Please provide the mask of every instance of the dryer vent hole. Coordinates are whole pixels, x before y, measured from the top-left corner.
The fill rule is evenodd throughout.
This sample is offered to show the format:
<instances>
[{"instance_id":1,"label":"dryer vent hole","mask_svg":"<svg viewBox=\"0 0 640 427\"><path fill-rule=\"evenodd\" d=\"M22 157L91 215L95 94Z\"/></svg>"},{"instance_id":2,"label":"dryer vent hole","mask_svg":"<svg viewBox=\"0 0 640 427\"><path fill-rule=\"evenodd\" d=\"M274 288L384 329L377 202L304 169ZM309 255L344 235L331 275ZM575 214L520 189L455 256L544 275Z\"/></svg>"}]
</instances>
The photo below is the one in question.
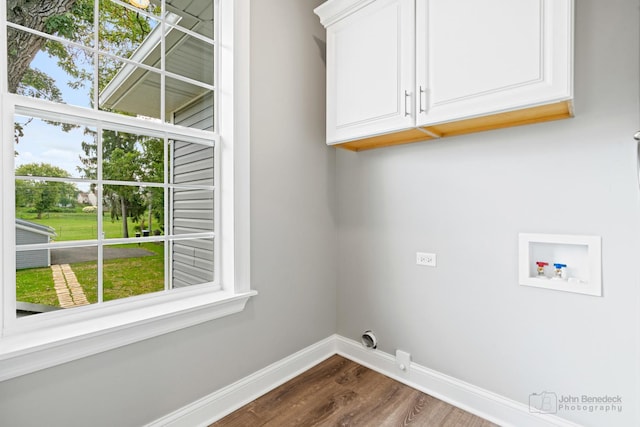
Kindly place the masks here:
<instances>
[{"instance_id":1,"label":"dryer vent hole","mask_svg":"<svg viewBox=\"0 0 640 427\"><path fill-rule=\"evenodd\" d=\"M362 343L364 347L371 349L376 349L377 347L377 340L375 336L372 331L369 330L364 332L361 338Z\"/></svg>"}]
</instances>

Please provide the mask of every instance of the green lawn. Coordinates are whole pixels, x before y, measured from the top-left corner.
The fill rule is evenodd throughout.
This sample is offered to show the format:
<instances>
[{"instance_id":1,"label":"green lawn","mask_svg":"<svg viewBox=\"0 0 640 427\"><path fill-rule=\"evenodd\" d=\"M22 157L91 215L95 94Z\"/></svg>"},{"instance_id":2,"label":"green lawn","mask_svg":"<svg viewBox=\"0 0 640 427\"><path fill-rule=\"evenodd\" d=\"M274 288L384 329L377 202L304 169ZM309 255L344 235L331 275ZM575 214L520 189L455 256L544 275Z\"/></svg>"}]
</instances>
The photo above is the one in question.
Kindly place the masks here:
<instances>
[{"instance_id":1,"label":"green lawn","mask_svg":"<svg viewBox=\"0 0 640 427\"><path fill-rule=\"evenodd\" d=\"M83 213L79 207L74 211L55 213L47 213L43 214L41 219L37 219L37 214L28 212L27 209L18 209L15 217L51 227L55 230L57 235L55 241L86 240L97 239L97 213ZM103 215L103 229L106 238L122 238L122 219L118 220L112 221L109 215ZM134 224L129 217L128 222L129 237L135 236Z\"/></svg>"},{"instance_id":2,"label":"green lawn","mask_svg":"<svg viewBox=\"0 0 640 427\"><path fill-rule=\"evenodd\" d=\"M60 307L54 286L52 272L48 266L44 268L38 268L19 270L16 273L16 287L17 301Z\"/></svg>"},{"instance_id":3,"label":"green lawn","mask_svg":"<svg viewBox=\"0 0 640 427\"><path fill-rule=\"evenodd\" d=\"M152 242L140 244L118 245L122 247L143 248L155 253L155 255L136 258L129 258L109 260L104 261L103 300L107 301L160 291L164 289L164 244ZM20 269L16 272L17 290L17 301L27 302L55 306L59 306L58 299L54 288L51 268ZM84 262L70 265L83 289L90 303L97 303L97 262Z\"/></svg>"},{"instance_id":4,"label":"green lawn","mask_svg":"<svg viewBox=\"0 0 640 427\"><path fill-rule=\"evenodd\" d=\"M103 300L107 301L160 291L164 289L164 245L159 243L144 243L139 246L155 253L157 255L137 258L116 259L104 261L103 277ZM95 262L71 264L71 267L75 273L79 283L81 284L89 302L93 303L97 302L97 267ZM122 247L138 247L137 243L130 245L118 245Z\"/></svg>"},{"instance_id":5,"label":"green lawn","mask_svg":"<svg viewBox=\"0 0 640 427\"><path fill-rule=\"evenodd\" d=\"M156 254L152 256L108 260L104 262L103 274L104 301L117 299L164 290L164 244L148 242L139 244L117 245L121 247L144 248ZM54 228L57 235L55 241L88 240L97 238L97 213L83 213L80 208L65 212L44 214L40 220L35 213L30 213L25 209L17 209L16 217ZM59 306L53 283L51 268L35 268L16 271L16 285L17 301L28 302L47 305ZM97 303L97 262L70 264L90 303ZM122 238L122 220L112 221L107 214L103 219L103 228L106 238ZM129 237L135 236L134 223L128 218Z\"/></svg>"}]
</instances>

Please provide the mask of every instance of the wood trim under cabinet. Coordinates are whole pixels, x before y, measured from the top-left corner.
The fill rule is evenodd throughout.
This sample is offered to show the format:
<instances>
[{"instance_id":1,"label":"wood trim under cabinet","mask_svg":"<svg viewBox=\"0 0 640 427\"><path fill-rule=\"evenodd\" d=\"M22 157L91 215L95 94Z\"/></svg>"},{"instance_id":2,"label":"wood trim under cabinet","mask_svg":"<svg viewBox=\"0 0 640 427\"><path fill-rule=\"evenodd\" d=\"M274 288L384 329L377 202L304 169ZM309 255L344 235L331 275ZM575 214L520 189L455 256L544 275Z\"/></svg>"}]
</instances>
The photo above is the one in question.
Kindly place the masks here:
<instances>
[{"instance_id":1,"label":"wood trim under cabinet","mask_svg":"<svg viewBox=\"0 0 640 427\"><path fill-rule=\"evenodd\" d=\"M513 111L504 112L480 117L423 127L431 132L442 137L452 136L476 132L543 122L568 118L573 117L573 110L571 101L564 101L562 102L539 106Z\"/></svg>"},{"instance_id":2,"label":"wood trim under cabinet","mask_svg":"<svg viewBox=\"0 0 640 427\"><path fill-rule=\"evenodd\" d=\"M434 139L434 137L425 131L419 128L414 128L397 132L370 137L362 139L334 144L338 147L353 151L358 151L408 143L419 142Z\"/></svg>"},{"instance_id":3,"label":"wood trim under cabinet","mask_svg":"<svg viewBox=\"0 0 640 427\"><path fill-rule=\"evenodd\" d=\"M431 140L435 134L439 138L496 129L544 122L574 117L572 101L568 100L556 103L494 114L485 116L416 128L337 144L335 146L353 151L359 151L396 145Z\"/></svg>"}]
</instances>

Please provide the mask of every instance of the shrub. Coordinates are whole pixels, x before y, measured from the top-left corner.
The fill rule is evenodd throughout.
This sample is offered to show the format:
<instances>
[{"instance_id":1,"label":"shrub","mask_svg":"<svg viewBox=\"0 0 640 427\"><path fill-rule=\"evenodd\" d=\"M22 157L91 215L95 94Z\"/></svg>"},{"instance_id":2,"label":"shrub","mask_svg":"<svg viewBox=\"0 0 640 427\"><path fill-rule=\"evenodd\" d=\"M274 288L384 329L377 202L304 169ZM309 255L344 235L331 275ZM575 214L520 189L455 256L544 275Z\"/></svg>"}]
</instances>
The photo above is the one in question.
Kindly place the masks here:
<instances>
[{"instance_id":1,"label":"shrub","mask_svg":"<svg viewBox=\"0 0 640 427\"><path fill-rule=\"evenodd\" d=\"M82 209L82 212L87 213L96 213L97 211L97 207L95 206L87 206Z\"/></svg>"}]
</instances>

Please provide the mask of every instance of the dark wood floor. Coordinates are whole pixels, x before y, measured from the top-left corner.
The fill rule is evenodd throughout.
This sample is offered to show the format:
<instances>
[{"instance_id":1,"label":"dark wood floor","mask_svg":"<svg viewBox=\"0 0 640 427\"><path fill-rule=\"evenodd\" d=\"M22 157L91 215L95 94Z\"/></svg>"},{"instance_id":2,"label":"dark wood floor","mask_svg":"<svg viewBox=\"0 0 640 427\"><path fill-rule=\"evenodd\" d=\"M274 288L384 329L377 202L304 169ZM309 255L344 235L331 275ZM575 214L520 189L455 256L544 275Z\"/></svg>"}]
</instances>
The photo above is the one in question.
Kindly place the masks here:
<instances>
[{"instance_id":1,"label":"dark wood floor","mask_svg":"<svg viewBox=\"0 0 640 427\"><path fill-rule=\"evenodd\" d=\"M487 427L496 425L407 386L340 356L335 355L318 365L215 423L210 427L243 427L266 426L280 427L325 426L363 426L370 427L393 426L458 426Z\"/></svg>"}]
</instances>

